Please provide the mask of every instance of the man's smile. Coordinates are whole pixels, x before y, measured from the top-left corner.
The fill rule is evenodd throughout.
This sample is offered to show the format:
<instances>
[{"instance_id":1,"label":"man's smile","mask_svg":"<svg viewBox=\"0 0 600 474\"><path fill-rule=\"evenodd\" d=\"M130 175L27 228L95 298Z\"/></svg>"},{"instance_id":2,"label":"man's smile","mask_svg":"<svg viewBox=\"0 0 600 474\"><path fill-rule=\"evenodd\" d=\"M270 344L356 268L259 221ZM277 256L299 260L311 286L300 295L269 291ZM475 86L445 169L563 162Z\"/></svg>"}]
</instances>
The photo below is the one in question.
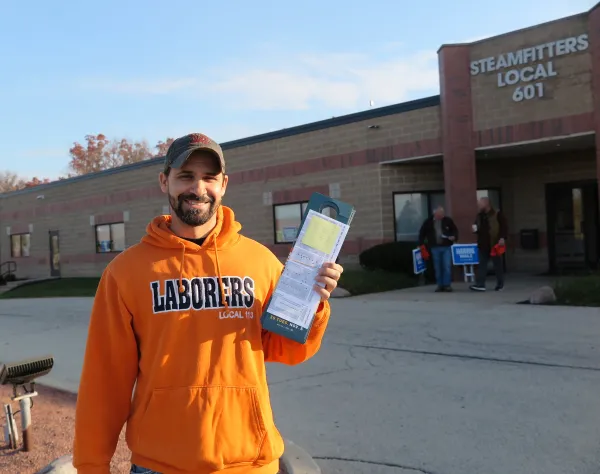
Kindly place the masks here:
<instances>
[{"instance_id":1,"label":"man's smile","mask_svg":"<svg viewBox=\"0 0 600 474\"><path fill-rule=\"evenodd\" d=\"M183 202L186 202L189 207L194 208L202 208L206 207L210 205L210 202L205 201L201 201L193 199L187 199Z\"/></svg>"}]
</instances>

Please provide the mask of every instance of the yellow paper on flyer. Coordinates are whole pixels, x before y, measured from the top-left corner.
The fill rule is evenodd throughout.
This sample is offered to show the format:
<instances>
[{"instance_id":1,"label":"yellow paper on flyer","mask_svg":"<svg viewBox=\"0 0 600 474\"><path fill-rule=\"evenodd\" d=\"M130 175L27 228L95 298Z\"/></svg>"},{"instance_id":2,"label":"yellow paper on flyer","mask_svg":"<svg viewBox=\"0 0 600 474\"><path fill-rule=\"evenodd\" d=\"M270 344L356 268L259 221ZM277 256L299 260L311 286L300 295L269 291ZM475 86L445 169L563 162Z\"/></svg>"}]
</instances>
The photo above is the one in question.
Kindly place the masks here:
<instances>
[{"instance_id":1,"label":"yellow paper on flyer","mask_svg":"<svg viewBox=\"0 0 600 474\"><path fill-rule=\"evenodd\" d=\"M314 215L310 221L302 240L302 243L317 250L326 254L330 254L332 251L337 241L340 231L340 227L336 224Z\"/></svg>"}]
</instances>

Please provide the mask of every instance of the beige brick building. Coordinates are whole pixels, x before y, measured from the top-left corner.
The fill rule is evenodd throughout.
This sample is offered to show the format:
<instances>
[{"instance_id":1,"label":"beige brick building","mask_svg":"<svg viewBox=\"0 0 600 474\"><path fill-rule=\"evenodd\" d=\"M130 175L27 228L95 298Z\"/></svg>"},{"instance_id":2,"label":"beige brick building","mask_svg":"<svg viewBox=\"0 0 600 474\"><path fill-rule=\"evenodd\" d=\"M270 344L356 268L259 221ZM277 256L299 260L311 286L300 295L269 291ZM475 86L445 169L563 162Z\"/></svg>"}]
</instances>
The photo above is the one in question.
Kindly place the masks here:
<instances>
[{"instance_id":1,"label":"beige brick building","mask_svg":"<svg viewBox=\"0 0 600 474\"><path fill-rule=\"evenodd\" d=\"M473 242L470 226L475 217L477 196L488 195L508 216L510 233L506 271L542 272L575 268L596 268L600 258L598 200L600 105L600 7L581 14L469 44L445 45L439 49L440 95L318 122L222 144L228 165L230 183L224 203L233 208L245 234L269 246L275 254L284 257L290 249L290 231L300 223L302 205L315 190L355 204L356 214L343 253L343 261L355 261L362 250L389 240L415 241L420 225L436 204L443 204L459 226L460 242ZM163 160L158 159L6 194L0 196L0 262L15 261L19 277L99 275L107 264L120 250L138 242L152 216L168 212L166 197L160 191L157 178Z\"/></svg>"}]
</instances>

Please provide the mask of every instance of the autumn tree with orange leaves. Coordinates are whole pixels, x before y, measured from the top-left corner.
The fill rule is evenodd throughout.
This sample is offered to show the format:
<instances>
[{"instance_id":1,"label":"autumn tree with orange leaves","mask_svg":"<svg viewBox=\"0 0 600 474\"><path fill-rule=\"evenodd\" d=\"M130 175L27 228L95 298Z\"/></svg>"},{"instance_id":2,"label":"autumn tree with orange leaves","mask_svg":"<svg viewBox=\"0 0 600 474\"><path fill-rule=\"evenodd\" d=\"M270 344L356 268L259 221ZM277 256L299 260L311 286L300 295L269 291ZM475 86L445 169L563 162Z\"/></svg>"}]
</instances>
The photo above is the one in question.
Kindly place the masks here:
<instances>
[{"instance_id":1,"label":"autumn tree with orange leaves","mask_svg":"<svg viewBox=\"0 0 600 474\"><path fill-rule=\"evenodd\" d=\"M75 141L69 152L71 159L68 166L70 171L67 177L82 175L141 161L152 158L165 155L174 139L168 138L164 141L160 141L154 146L154 153L145 140L132 142L126 139L110 140L103 134L96 135L86 135L84 144ZM29 179L25 179L10 171L0 172L0 194L38 185L50 182L50 179L40 179L36 177Z\"/></svg>"},{"instance_id":2,"label":"autumn tree with orange leaves","mask_svg":"<svg viewBox=\"0 0 600 474\"><path fill-rule=\"evenodd\" d=\"M41 184L45 184L50 182L50 179L47 178L43 179L39 179L35 177L30 180L24 182L24 187L26 188L36 186Z\"/></svg>"},{"instance_id":3,"label":"autumn tree with orange leaves","mask_svg":"<svg viewBox=\"0 0 600 474\"><path fill-rule=\"evenodd\" d=\"M157 156L162 156L166 155L168 149L173 142L174 140L173 138L169 138L165 141L159 141L156 146L157 152Z\"/></svg>"},{"instance_id":4,"label":"autumn tree with orange leaves","mask_svg":"<svg viewBox=\"0 0 600 474\"><path fill-rule=\"evenodd\" d=\"M71 158L69 165L70 170L76 175L82 175L141 161L165 154L173 139L169 138L165 141L159 141L155 147L157 152L153 153L145 140L132 143L125 139L111 141L103 134L87 135L85 138L85 145L75 142L73 147L69 151Z\"/></svg>"},{"instance_id":5,"label":"autumn tree with orange leaves","mask_svg":"<svg viewBox=\"0 0 600 474\"><path fill-rule=\"evenodd\" d=\"M50 182L50 179L40 179L36 177L29 180L20 177L15 173L8 171L0 172L0 194L38 185Z\"/></svg>"}]
</instances>

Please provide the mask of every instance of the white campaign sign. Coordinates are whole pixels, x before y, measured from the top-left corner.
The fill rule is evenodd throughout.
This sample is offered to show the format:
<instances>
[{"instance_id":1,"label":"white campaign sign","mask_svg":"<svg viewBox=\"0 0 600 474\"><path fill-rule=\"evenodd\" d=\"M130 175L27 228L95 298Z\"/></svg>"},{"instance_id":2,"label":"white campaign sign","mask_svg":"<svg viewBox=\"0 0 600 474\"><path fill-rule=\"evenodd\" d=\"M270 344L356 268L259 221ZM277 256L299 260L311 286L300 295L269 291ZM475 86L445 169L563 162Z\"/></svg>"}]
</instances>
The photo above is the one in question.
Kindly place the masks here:
<instances>
[{"instance_id":1,"label":"white campaign sign","mask_svg":"<svg viewBox=\"0 0 600 474\"><path fill-rule=\"evenodd\" d=\"M544 80L558 75L554 63L555 58L588 50L589 44L588 33L578 35L506 53L477 60L471 61L470 70L472 76L493 72L497 72L497 87L517 86L513 89L512 100L518 102L535 98L540 98L544 96Z\"/></svg>"}]
</instances>

